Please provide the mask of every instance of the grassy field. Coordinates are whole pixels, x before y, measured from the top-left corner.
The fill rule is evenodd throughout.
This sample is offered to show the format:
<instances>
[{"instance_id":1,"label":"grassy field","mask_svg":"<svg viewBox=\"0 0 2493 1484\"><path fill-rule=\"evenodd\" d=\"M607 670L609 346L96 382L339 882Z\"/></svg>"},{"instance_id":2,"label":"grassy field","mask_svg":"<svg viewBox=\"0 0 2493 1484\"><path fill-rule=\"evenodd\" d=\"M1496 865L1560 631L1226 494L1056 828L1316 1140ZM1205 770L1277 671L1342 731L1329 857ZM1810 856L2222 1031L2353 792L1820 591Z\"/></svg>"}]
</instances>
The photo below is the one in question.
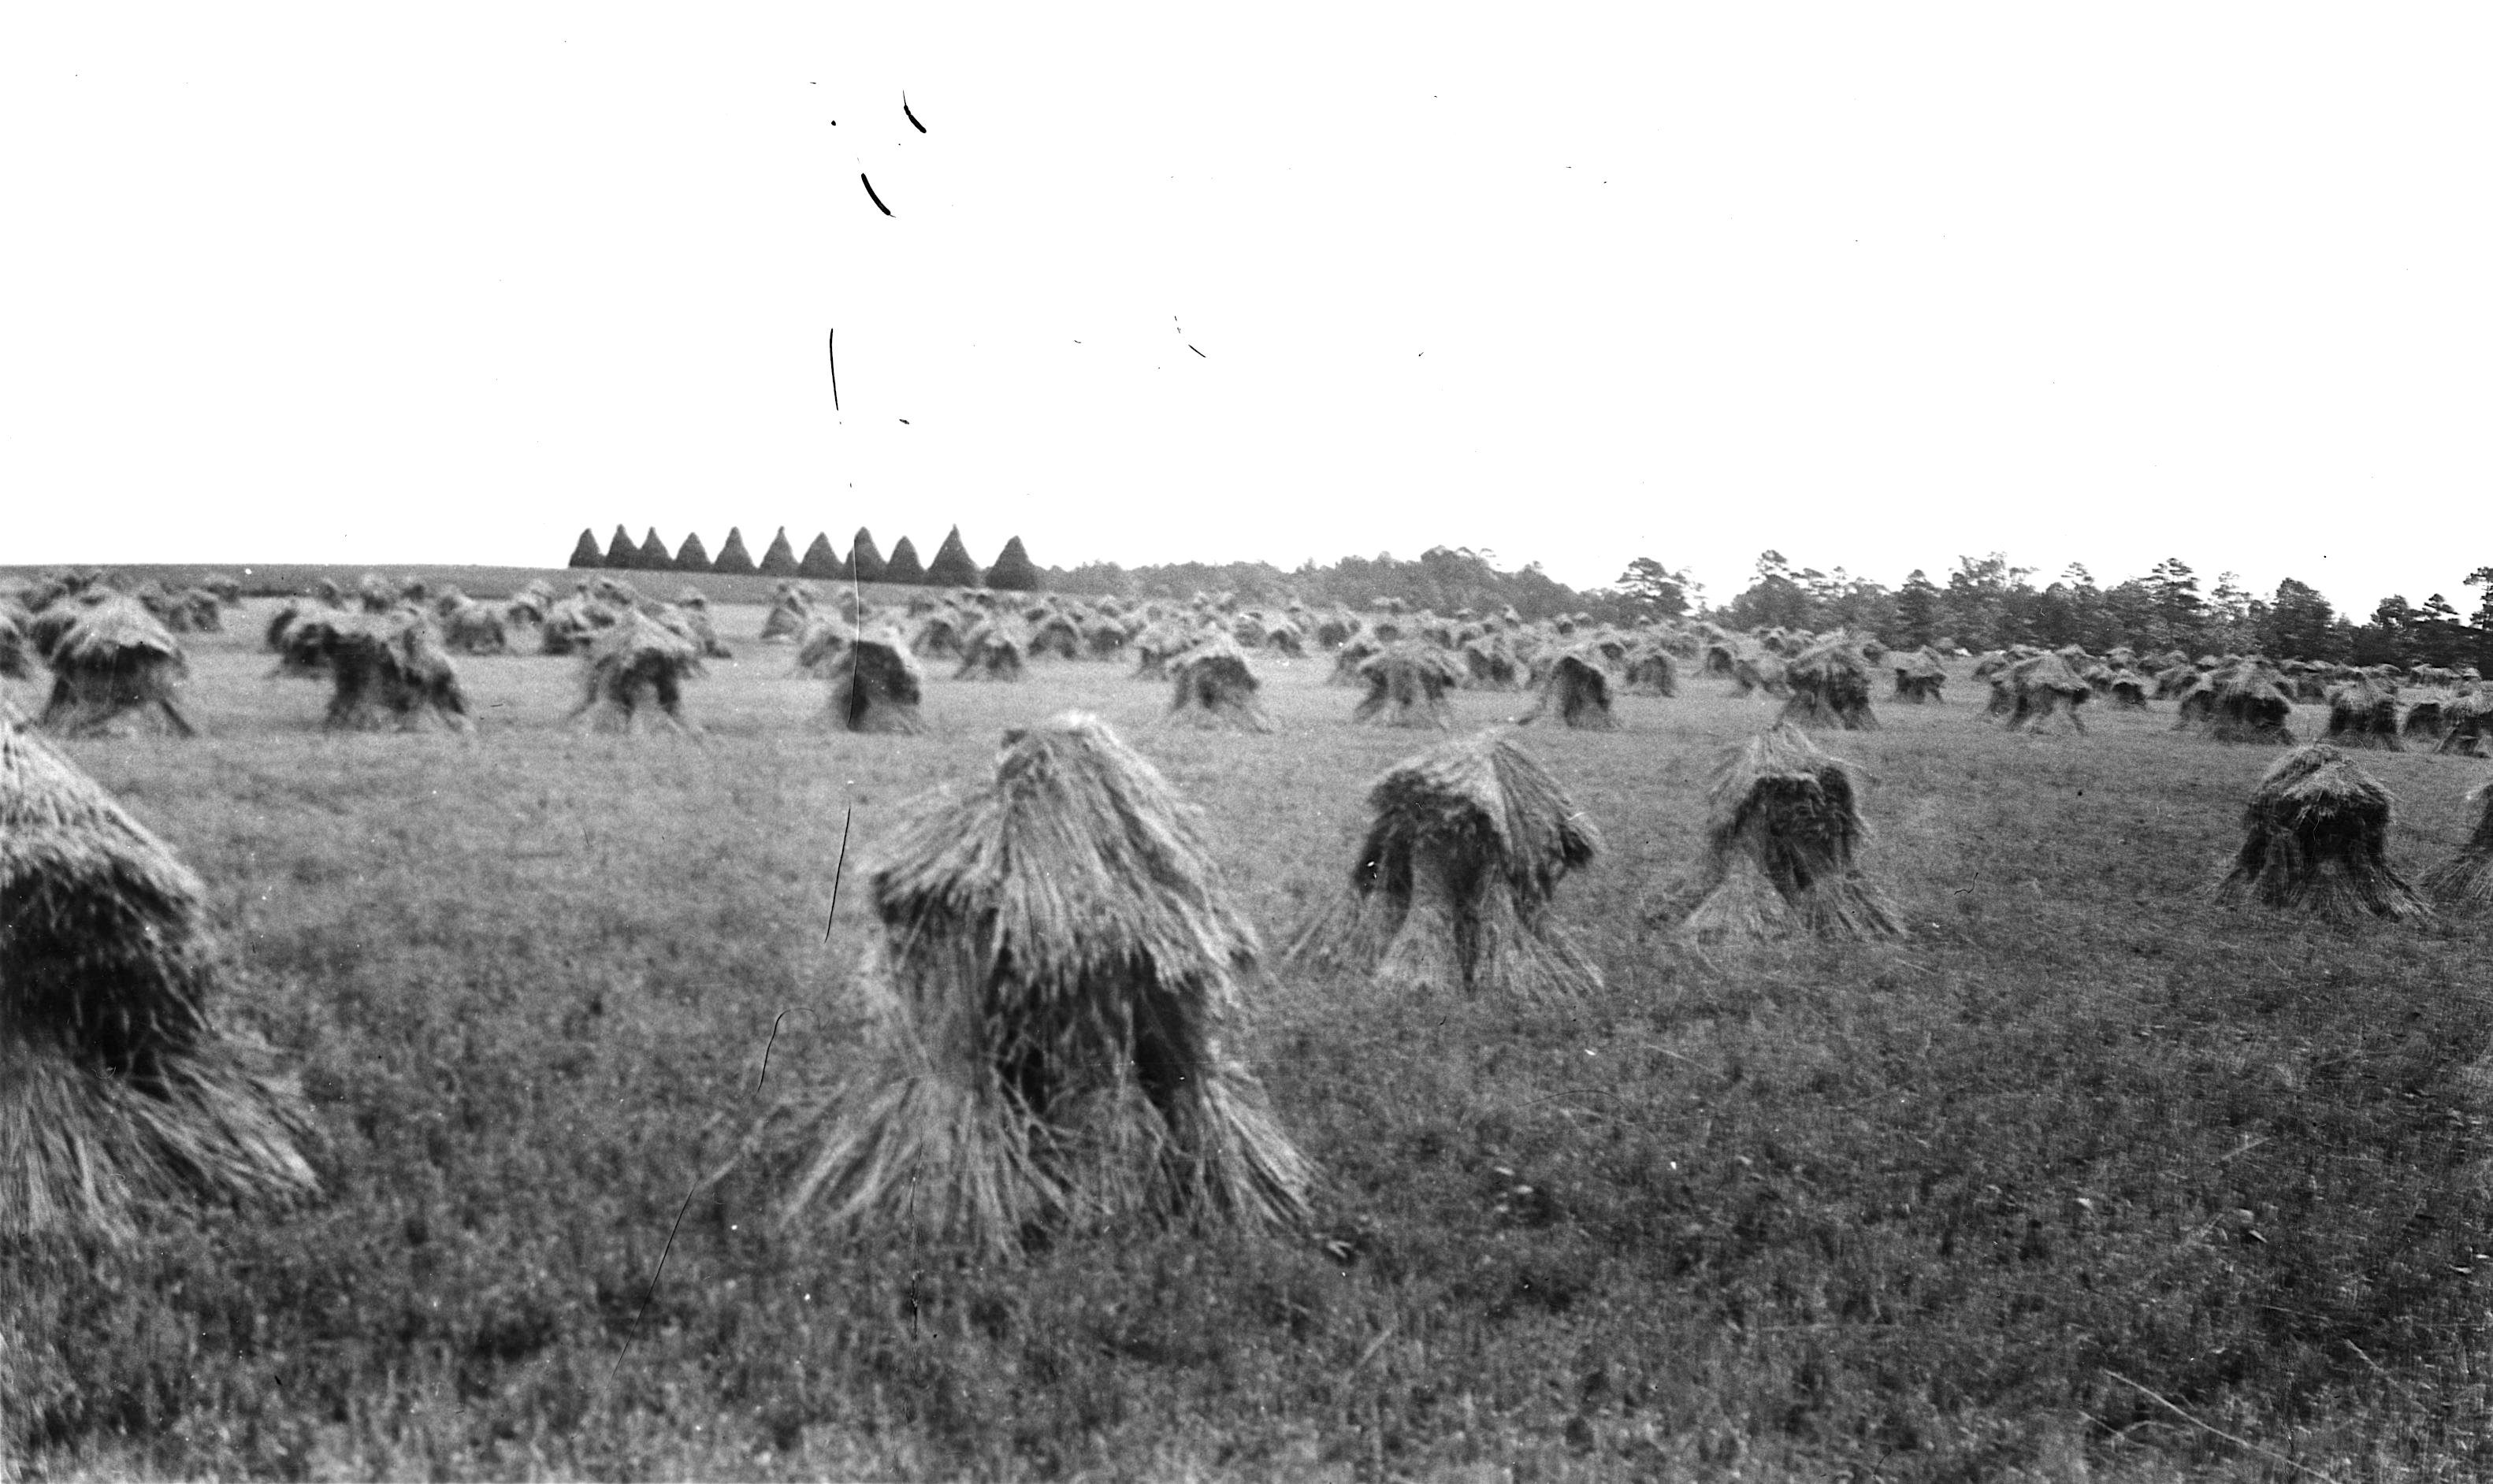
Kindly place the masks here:
<instances>
[{"instance_id":1,"label":"grassy field","mask_svg":"<svg viewBox=\"0 0 2493 1484\"><path fill-rule=\"evenodd\" d=\"M923 738L854 737L810 727L824 699L741 608L723 615L740 656L690 691L706 742L568 735L569 661L463 660L481 736L323 736L321 686L269 676L251 616L194 643L195 742L104 740L67 746L206 878L236 970L225 1011L287 1049L320 1113L325 1202L282 1217L165 1213L131 1253L0 1252L0 1471L27 1474L1543 1478L2474 1478L2491 1471L2493 1019L2482 919L2331 928L2211 902L2246 793L2275 755L2172 733L2172 713L2095 717L2092 736L2030 739L1986 726L1967 681L1940 707L1881 706L1884 729L1826 741L1872 774L1870 865L1913 926L1909 940L1687 957L1639 926L1645 903L1697 855L1709 758L1774 714L1697 680L1676 699L1625 698L1616 733L1525 732L1610 846L1558 899L1609 982L1580 1005L1388 998L1358 984L1270 980L1245 1050L1326 1181L1310 1239L1204 1239L1139 1229L1075 1233L1009 1268L902 1241L845 1244L766 1228L767 1187L736 1175L676 1216L768 1099L838 1078L856 1037L841 988L869 928L855 891L825 933L845 810L869 842L924 787L978 782L1006 727L1073 705L1102 713L1205 809L1232 888L1272 945L1345 878L1365 784L1427 738L1354 727L1322 661L1263 664L1276 736L1164 730L1164 692L1110 665L1039 663L1020 686L931 681ZM2479 761L2386 755L2365 759L2402 800L2391 858L2412 876L2456 847ZM1519 697L1462 693L1465 725L1521 709Z\"/></svg>"}]
</instances>

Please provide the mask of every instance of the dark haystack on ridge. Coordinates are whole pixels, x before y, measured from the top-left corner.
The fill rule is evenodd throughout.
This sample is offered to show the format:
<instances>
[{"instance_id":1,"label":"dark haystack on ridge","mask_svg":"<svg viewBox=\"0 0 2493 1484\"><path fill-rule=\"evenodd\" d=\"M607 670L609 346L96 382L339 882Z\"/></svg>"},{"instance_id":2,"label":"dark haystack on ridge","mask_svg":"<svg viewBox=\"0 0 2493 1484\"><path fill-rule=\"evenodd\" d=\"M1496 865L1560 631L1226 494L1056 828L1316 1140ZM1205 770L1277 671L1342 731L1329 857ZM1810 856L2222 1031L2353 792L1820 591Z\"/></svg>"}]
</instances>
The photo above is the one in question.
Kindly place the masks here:
<instances>
[{"instance_id":1,"label":"dark haystack on ridge","mask_svg":"<svg viewBox=\"0 0 2493 1484\"><path fill-rule=\"evenodd\" d=\"M1190 805L1098 720L1074 712L1005 737L994 783L958 801L923 808L875 851L864 872L882 935L860 981L876 1019L872 1069L808 1105L783 1104L760 1133L768 1145L808 1145L781 1211L788 1223L811 1216L835 1232L886 1224L1007 1254L1032 1232L1140 1216L1199 1226L1292 1227L1305 1220L1311 1168L1272 1116L1259 1083L1231 1050L1260 951L1251 926L1231 905Z\"/></svg>"},{"instance_id":2,"label":"dark haystack on ridge","mask_svg":"<svg viewBox=\"0 0 2493 1484\"><path fill-rule=\"evenodd\" d=\"M2393 796L2335 747L2317 742L2290 752L2268 770L2243 812L2244 843L2219 892L2222 901L2252 899L2271 907L2302 909L2328 915L2358 912L2395 918L2421 915L2429 909L2386 861L2386 847L2393 813Z\"/></svg>"},{"instance_id":3,"label":"dark haystack on ridge","mask_svg":"<svg viewBox=\"0 0 2493 1484\"><path fill-rule=\"evenodd\" d=\"M2337 747L2402 751L2396 697L2392 690L2362 678L2328 691L2329 718L2325 740Z\"/></svg>"},{"instance_id":4,"label":"dark haystack on ridge","mask_svg":"<svg viewBox=\"0 0 2493 1484\"><path fill-rule=\"evenodd\" d=\"M1173 726L1266 733L1275 729L1258 697L1259 683L1243 649L1230 638L1215 633L1168 662L1173 681L1172 700L1166 719Z\"/></svg>"},{"instance_id":5,"label":"dark haystack on ridge","mask_svg":"<svg viewBox=\"0 0 2493 1484\"><path fill-rule=\"evenodd\" d=\"M1924 704L1941 701L1946 676L1944 668L1937 656L1927 646L1910 652L1892 656L1894 679L1893 699L1909 704Z\"/></svg>"},{"instance_id":6,"label":"dark haystack on ridge","mask_svg":"<svg viewBox=\"0 0 2493 1484\"><path fill-rule=\"evenodd\" d=\"M187 662L176 640L141 603L108 592L96 601L58 605L36 616L33 636L53 675L53 686L40 722L43 728L66 735L92 735L108 731L125 715L158 716L179 736L195 734L177 703L177 693L187 674Z\"/></svg>"},{"instance_id":7,"label":"dark haystack on ridge","mask_svg":"<svg viewBox=\"0 0 2493 1484\"><path fill-rule=\"evenodd\" d=\"M828 717L833 725L854 732L918 734L926 730L919 712L923 676L898 632L886 628L860 635L833 661L827 671L830 684Z\"/></svg>"},{"instance_id":8,"label":"dark haystack on ridge","mask_svg":"<svg viewBox=\"0 0 2493 1484\"><path fill-rule=\"evenodd\" d=\"M1288 949L1291 965L1370 975L1382 987L1414 994L1493 990L1534 998L1591 992L1602 987L1601 973L1552 919L1548 909L1559 880L1593 861L1602 846L1599 833L1549 774L1499 728L1448 742L1395 766L1367 795L1370 820L1344 895L1308 921Z\"/></svg>"},{"instance_id":9,"label":"dark haystack on ridge","mask_svg":"<svg viewBox=\"0 0 2493 1484\"><path fill-rule=\"evenodd\" d=\"M1995 674L1993 715L2000 711L1997 699L2003 686L2007 694L2007 729L2042 732L2052 729L2056 719L2081 734L2086 730L2080 709L2093 695L2092 687L2057 653L2047 653L2017 660Z\"/></svg>"},{"instance_id":10,"label":"dark haystack on ridge","mask_svg":"<svg viewBox=\"0 0 2493 1484\"><path fill-rule=\"evenodd\" d=\"M587 648L582 668L583 697L565 720L572 723L586 717L593 729L630 732L653 721L687 733L694 731L681 713L681 683L703 673L697 641L634 608L594 638Z\"/></svg>"},{"instance_id":11,"label":"dark haystack on ridge","mask_svg":"<svg viewBox=\"0 0 2493 1484\"><path fill-rule=\"evenodd\" d=\"M1904 930L1881 897L1861 876L1854 858L1869 831L1858 807L1857 787L1848 764L1819 752L1798 728L1780 725L1726 751L1708 791L1707 857L1696 881L1663 908L1662 916L1678 916L1677 935L1693 943L1773 938L1798 933L1832 938L1865 939L1900 936Z\"/></svg>"},{"instance_id":12,"label":"dark haystack on ridge","mask_svg":"<svg viewBox=\"0 0 2493 1484\"><path fill-rule=\"evenodd\" d=\"M297 1148L314 1125L291 1083L276 1075L264 1047L219 1029L209 1009L219 973L199 883L171 851L77 769L33 736L0 718L0 1234L134 1235L133 1207L145 1199L187 1192L214 1201L283 1200L313 1195L318 1182Z\"/></svg>"},{"instance_id":13,"label":"dark haystack on ridge","mask_svg":"<svg viewBox=\"0 0 2493 1484\"><path fill-rule=\"evenodd\" d=\"M1875 729L1879 726L1871 708L1872 668L1847 637L1839 636L1811 644L1786 664L1784 679L1791 692L1778 721L1795 726L1843 729Z\"/></svg>"},{"instance_id":14,"label":"dark haystack on ridge","mask_svg":"<svg viewBox=\"0 0 2493 1484\"><path fill-rule=\"evenodd\" d=\"M1570 729L1616 729L1609 676L1597 652L1587 645L1555 656L1544 677L1535 708L1519 721L1524 724L1554 717Z\"/></svg>"},{"instance_id":15,"label":"dark haystack on ridge","mask_svg":"<svg viewBox=\"0 0 2493 1484\"><path fill-rule=\"evenodd\" d=\"M1396 643L1366 659L1356 670L1367 693L1351 713L1355 723L1393 727L1449 728L1453 718L1446 695L1460 684L1465 669L1450 651L1420 643Z\"/></svg>"},{"instance_id":16,"label":"dark haystack on ridge","mask_svg":"<svg viewBox=\"0 0 2493 1484\"><path fill-rule=\"evenodd\" d=\"M2467 802L2478 807L2478 818L2468 842L2451 858L2428 870L2422 878L2422 887L2436 899L2448 905L2480 907L2493 904L2493 782L2478 786L2467 795Z\"/></svg>"},{"instance_id":17,"label":"dark haystack on ridge","mask_svg":"<svg viewBox=\"0 0 2493 1484\"><path fill-rule=\"evenodd\" d=\"M462 733L474 729L453 665L429 623L405 609L385 614L342 614L300 624L286 654L286 668L303 672L325 668L333 678L333 693L323 725L333 730L413 729L432 718Z\"/></svg>"}]
</instances>

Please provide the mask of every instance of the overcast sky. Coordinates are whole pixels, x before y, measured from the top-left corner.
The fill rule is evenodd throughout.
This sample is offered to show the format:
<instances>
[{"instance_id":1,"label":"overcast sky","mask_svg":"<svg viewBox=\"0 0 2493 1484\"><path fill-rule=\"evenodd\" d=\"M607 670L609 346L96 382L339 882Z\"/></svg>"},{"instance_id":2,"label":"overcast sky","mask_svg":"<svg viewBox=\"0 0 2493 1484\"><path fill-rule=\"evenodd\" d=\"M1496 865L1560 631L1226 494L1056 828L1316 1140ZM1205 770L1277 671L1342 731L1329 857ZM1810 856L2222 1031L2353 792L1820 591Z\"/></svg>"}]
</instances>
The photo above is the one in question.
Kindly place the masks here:
<instances>
[{"instance_id":1,"label":"overcast sky","mask_svg":"<svg viewBox=\"0 0 2493 1484\"><path fill-rule=\"evenodd\" d=\"M582 526L703 535L873 531L932 548L956 521L982 562L1017 532L1039 562L1332 558L1467 545L1589 586L1649 553L1730 595L1762 549L1890 582L1995 549L2048 575L2080 560L2107 582L2171 555L2266 590L2294 575L2361 612L2390 590L2418 602L2492 559L2493 13L2475 7L1145 7L1077 18L1053 6L953 12L794 6L10 7L1 17L0 561L560 562Z\"/></svg>"}]
</instances>

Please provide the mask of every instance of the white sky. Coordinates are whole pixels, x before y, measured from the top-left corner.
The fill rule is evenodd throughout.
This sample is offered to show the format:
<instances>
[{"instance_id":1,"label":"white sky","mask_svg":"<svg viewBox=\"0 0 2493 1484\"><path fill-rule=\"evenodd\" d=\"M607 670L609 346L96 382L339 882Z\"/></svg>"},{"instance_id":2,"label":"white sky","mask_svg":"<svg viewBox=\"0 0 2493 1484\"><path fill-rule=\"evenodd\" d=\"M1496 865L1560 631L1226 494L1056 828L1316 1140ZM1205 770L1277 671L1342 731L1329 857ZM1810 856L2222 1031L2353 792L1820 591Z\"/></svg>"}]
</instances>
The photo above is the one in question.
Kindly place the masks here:
<instances>
[{"instance_id":1,"label":"white sky","mask_svg":"<svg viewBox=\"0 0 2493 1484\"><path fill-rule=\"evenodd\" d=\"M1891 582L1996 548L2048 575L2078 559L2108 582L2172 555L2267 589L2296 575L2360 613L2392 589L2417 602L2491 561L2493 14L2475 7L1145 7L1075 19L1045 6L946 14L815 3L781 7L9 7L0 17L0 560L558 563L582 526L723 535L910 534L925 556L956 521L981 562L1017 532L1039 562L1298 559L1466 544L1586 586L1651 553L1730 595L1761 548ZM836 327L841 412L833 412L825 335Z\"/></svg>"}]
</instances>

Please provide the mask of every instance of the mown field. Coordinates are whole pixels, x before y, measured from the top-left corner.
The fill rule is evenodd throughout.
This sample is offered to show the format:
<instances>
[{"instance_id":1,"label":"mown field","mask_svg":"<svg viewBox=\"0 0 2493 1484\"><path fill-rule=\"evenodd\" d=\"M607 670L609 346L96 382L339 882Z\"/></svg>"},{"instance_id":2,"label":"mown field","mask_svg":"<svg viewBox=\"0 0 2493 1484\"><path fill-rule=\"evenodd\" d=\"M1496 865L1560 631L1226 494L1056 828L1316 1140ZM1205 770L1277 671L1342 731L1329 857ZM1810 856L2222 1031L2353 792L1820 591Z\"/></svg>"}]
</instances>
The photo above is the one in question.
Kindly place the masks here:
<instances>
[{"instance_id":1,"label":"mown field","mask_svg":"<svg viewBox=\"0 0 2493 1484\"><path fill-rule=\"evenodd\" d=\"M195 743L134 739L66 745L207 879L235 972L225 1008L294 1057L325 1129L323 1202L281 1216L164 1213L129 1253L0 1252L0 1471L31 1476L1771 1478L2478 1478L2492 1470L2493 1018L2482 919L2331 927L2213 903L2245 795L2275 755L2172 733L2172 713L2095 717L2086 738L2003 735L1961 678L1942 707L1881 706L1885 729L1825 741L1870 773L1871 868L1913 926L1907 941L1687 956L1640 925L1645 904L1697 856L1711 755L1774 715L1710 680L1621 704L1619 732L1526 731L1609 847L1558 900L1609 983L1579 1005L1386 998L1362 985L1270 977L1245 1046L1285 1125L1326 1171L1316 1232L1299 1240L1122 1230L1072 1233L1008 1266L901 1240L844 1243L768 1226L768 1185L740 1173L685 1206L767 1101L838 1079L856 1037L841 986L870 928L853 880L825 939L845 813L865 846L924 787L978 782L1006 727L1073 705L1102 713L1204 808L1232 888L1272 945L1345 878L1366 783L1427 737L1355 727L1323 661L1262 664L1278 734L1247 738L1161 728L1164 692L1117 665L1038 663L1020 686L930 681L923 738L856 737L814 728L822 689L753 639L760 608L724 611L738 655L690 690L705 742L568 734L570 661L463 660L481 735L323 736L321 685L269 676L254 612L193 644ZM2481 761L2376 756L2403 809L2390 854L2412 876L2457 846ZM1467 725L1521 710L1519 696L1459 695Z\"/></svg>"}]
</instances>

